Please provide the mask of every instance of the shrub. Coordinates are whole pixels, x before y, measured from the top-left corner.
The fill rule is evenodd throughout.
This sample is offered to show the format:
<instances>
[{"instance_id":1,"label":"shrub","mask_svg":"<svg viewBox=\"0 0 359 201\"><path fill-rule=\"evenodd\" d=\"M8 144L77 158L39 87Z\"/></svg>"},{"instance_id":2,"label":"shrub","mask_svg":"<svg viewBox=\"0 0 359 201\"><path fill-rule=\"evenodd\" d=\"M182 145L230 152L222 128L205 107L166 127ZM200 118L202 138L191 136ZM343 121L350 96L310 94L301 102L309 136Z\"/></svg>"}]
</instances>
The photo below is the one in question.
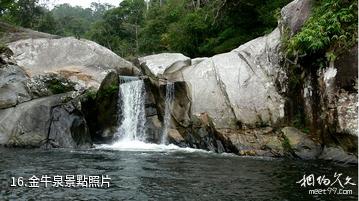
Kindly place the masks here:
<instances>
[{"instance_id":1,"label":"shrub","mask_svg":"<svg viewBox=\"0 0 359 201\"><path fill-rule=\"evenodd\" d=\"M306 22L301 31L287 41L286 50L287 55L291 56L306 55L323 54L327 59L327 61L334 61L337 56L354 45L357 41L357 1L351 0L343 1L345 0L319 0L314 8L312 16Z\"/></svg>"}]
</instances>

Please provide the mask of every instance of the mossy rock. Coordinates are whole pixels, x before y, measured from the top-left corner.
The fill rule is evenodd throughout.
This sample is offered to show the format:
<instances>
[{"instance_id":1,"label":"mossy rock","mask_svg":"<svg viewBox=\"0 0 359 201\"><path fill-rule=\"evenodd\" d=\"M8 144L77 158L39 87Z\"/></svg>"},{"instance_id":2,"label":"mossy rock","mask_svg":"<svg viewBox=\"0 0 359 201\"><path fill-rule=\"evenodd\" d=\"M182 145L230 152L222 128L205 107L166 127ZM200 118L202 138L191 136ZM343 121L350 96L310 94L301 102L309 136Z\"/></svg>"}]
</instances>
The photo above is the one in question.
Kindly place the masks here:
<instances>
[{"instance_id":1,"label":"mossy rock","mask_svg":"<svg viewBox=\"0 0 359 201\"><path fill-rule=\"evenodd\" d=\"M72 91L74 91L74 84L69 82L60 80L58 79L50 79L48 80L47 80L45 84L46 84L47 88L51 91L52 94L57 94L64 93Z\"/></svg>"},{"instance_id":2,"label":"mossy rock","mask_svg":"<svg viewBox=\"0 0 359 201\"><path fill-rule=\"evenodd\" d=\"M118 105L119 99L119 77L116 72L112 71L106 76L101 85L96 95L95 103L96 105L96 122L98 125L98 130L96 135L100 134L100 136L95 137L99 139L103 138L107 138L105 140L111 139L117 128L119 120L121 117L121 112L119 112L119 103Z\"/></svg>"}]
</instances>

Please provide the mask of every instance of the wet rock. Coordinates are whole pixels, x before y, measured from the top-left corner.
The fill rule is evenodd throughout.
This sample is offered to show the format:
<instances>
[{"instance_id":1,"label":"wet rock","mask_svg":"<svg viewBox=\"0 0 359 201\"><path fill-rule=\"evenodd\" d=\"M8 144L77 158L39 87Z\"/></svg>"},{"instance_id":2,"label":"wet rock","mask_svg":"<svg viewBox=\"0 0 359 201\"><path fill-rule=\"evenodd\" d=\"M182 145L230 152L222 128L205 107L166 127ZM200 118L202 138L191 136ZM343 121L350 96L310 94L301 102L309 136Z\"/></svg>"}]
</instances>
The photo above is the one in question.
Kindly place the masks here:
<instances>
[{"instance_id":1,"label":"wet rock","mask_svg":"<svg viewBox=\"0 0 359 201\"><path fill-rule=\"evenodd\" d=\"M82 114L79 110L73 103L67 101L72 100L72 93L66 93L33 100L16 105L16 107L0 110L0 144L3 145L17 147L56 147L69 148L90 147L92 143L87 126Z\"/></svg>"},{"instance_id":2,"label":"wet rock","mask_svg":"<svg viewBox=\"0 0 359 201\"><path fill-rule=\"evenodd\" d=\"M104 79L94 98L91 94L82 101L83 110L90 128L90 132L92 137L95 141L110 141L117 130L118 124L121 120L121 115L119 101L120 97L119 88L119 75L114 71L110 71Z\"/></svg>"},{"instance_id":3,"label":"wet rock","mask_svg":"<svg viewBox=\"0 0 359 201\"><path fill-rule=\"evenodd\" d=\"M176 123L177 124L183 127L188 127L190 123L191 119L191 99L188 93L189 90L187 84L184 82L175 82L174 85L174 97L172 105L172 111L171 109L172 114L171 114L173 118ZM162 88L162 92L164 92L163 97L165 97L165 85L161 85L160 88Z\"/></svg>"},{"instance_id":4,"label":"wet rock","mask_svg":"<svg viewBox=\"0 0 359 201\"><path fill-rule=\"evenodd\" d=\"M160 142L163 128L163 119L165 114L166 85L166 83L156 80L149 78L145 78L144 80L146 92L146 99L145 104L147 124L146 122L147 135L149 133L151 137L149 138L151 142ZM190 120L191 102L190 98L188 95L188 87L185 82L174 82L174 95L172 104L171 113L170 128L176 128L176 126L184 127L188 127L190 123L191 119ZM158 123L157 121L162 121L162 122Z\"/></svg>"},{"instance_id":5,"label":"wet rock","mask_svg":"<svg viewBox=\"0 0 359 201\"><path fill-rule=\"evenodd\" d=\"M168 140L170 144L175 144L179 146L184 147L186 146L186 144L185 140L179 132L178 130L174 129L169 129L168 132Z\"/></svg>"},{"instance_id":6,"label":"wet rock","mask_svg":"<svg viewBox=\"0 0 359 201\"><path fill-rule=\"evenodd\" d=\"M206 112L198 116L192 116L191 122L192 124L188 127L180 131L186 145L189 147L211 151L220 153L224 152L231 153L237 153L238 151L233 145L230 140L224 136L216 130L212 121ZM182 141L179 145L183 145ZM172 141L175 142L177 141Z\"/></svg>"},{"instance_id":7,"label":"wet rock","mask_svg":"<svg viewBox=\"0 0 359 201\"><path fill-rule=\"evenodd\" d=\"M52 116L49 134L47 142L43 147L51 147L74 148L90 148L92 144L91 136L85 119L80 111L74 106L72 102L66 104L58 107L55 107L52 111Z\"/></svg>"},{"instance_id":8,"label":"wet rock","mask_svg":"<svg viewBox=\"0 0 359 201\"><path fill-rule=\"evenodd\" d=\"M293 127L286 127L282 129L283 135L284 135L286 139L288 144L295 155L302 159L316 159L317 157L320 153L321 149L319 144L315 142L306 134Z\"/></svg>"},{"instance_id":9,"label":"wet rock","mask_svg":"<svg viewBox=\"0 0 359 201\"><path fill-rule=\"evenodd\" d=\"M325 146L320 156L319 157L320 159L333 161L343 163L357 164L358 162L358 156L355 154L344 151L343 148L339 147L340 146L333 147Z\"/></svg>"},{"instance_id":10,"label":"wet rock","mask_svg":"<svg viewBox=\"0 0 359 201\"><path fill-rule=\"evenodd\" d=\"M263 128L231 129L220 129L219 131L230 140L231 143L235 146L238 151L240 155L260 156L277 157L284 156L284 149L282 145L283 140L280 133L274 130L270 127L261 127Z\"/></svg>"},{"instance_id":11,"label":"wet rock","mask_svg":"<svg viewBox=\"0 0 359 201\"><path fill-rule=\"evenodd\" d=\"M155 116L147 116L146 119L145 127L146 129L146 134L147 138L146 140L147 142L156 143L160 143L161 141L163 128L162 123L159 119L157 115L153 115Z\"/></svg>"},{"instance_id":12,"label":"wet rock","mask_svg":"<svg viewBox=\"0 0 359 201\"><path fill-rule=\"evenodd\" d=\"M358 89L357 87L358 73L358 45L354 45L349 51L343 54L335 61L334 65L337 69L336 82L336 86L341 89L343 89L351 93L356 93Z\"/></svg>"},{"instance_id":13,"label":"wet rock","mask_svg":"<svg viewBox=\"0 0 359 201\"><path fill-rule=\"evenodd\" d=\"M58 95L45 98L39 99L34 100L23 103L11 108L0 110L0 143L4 145L16 146L33 147L38 147L45 143L48 136L48 132L51 116L51 111L53 107L61 103L61 99L65 95Z\"/></svg>"}]
</instances>

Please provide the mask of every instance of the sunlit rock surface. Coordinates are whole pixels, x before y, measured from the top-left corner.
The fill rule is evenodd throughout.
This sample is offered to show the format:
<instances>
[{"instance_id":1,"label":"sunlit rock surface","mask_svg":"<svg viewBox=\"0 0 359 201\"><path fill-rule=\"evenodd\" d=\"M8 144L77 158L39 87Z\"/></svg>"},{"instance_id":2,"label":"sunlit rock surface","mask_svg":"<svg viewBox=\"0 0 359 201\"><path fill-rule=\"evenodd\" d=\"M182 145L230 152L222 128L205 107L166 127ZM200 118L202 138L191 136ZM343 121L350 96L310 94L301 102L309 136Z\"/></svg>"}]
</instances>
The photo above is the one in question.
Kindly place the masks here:
<instances>
[{"instance_id":1,"label":"sunlit rock surface","mask_svg":"<svg viewBox=\"0 0 359 201\"><path fill-rule=\"evenodd\" d=\"M79 40L73 37L66 37L68 38L51 39L47 38L31 39L20 40L8 44L9 48L14 52L14 58L18 65L24 68L28 73L31 76L47 73L56 73L76 82L81 82L86 85L98 87L102 80L106 74L106 70L113 69L117 70L121 74L139 74L139 70L129 62L123 59L108 49L91 41L83 39Z\"/></svg>"}]
</instances>

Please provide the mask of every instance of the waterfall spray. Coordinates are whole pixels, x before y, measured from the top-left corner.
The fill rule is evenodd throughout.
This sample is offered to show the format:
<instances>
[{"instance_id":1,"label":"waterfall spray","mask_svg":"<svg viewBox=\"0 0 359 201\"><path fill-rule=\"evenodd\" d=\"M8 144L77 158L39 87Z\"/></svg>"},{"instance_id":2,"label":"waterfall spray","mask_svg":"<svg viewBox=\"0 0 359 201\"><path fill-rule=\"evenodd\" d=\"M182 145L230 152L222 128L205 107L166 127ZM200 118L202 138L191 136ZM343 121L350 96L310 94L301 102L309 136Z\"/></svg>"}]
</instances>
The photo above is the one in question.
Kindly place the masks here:
<instances>
[{"instance_id":1,"label":"waterfall spray","mask_svg":"<svg viewBox=\"0 0 359 201\"><path fill-rule=\"evenodd\" d=\"M145 98L144 81L134 77L121 77L120 89L121 97L119 104L121 105L121 108L123 117L117 132L117 138L121 141L145 141L145 106L144 102Z\"/></svg>"}]
</instances>

